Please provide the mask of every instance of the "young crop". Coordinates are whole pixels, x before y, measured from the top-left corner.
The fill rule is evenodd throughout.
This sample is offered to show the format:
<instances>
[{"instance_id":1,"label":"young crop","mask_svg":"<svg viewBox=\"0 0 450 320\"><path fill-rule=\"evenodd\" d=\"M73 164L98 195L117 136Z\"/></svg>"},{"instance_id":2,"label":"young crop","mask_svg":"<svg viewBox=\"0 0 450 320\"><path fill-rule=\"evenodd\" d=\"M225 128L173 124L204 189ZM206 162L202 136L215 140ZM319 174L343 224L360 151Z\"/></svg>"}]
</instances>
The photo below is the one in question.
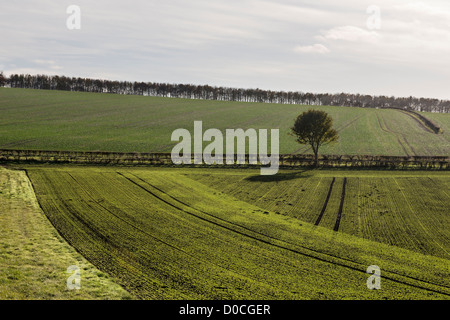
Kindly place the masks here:
<instances>
[{"instance_id":1,"label":"young crop","mask_svg":"<svg viewBox=\"0 0 450 320\"><path fill-rule=\"evenodd\" d=\"M425 256L409 251L348 235L304 222L266 210L202 184L212 179L202 179L197 170L69 167L53 168L37 167L28 169L38 199L45 214L64 238L98 268L108 274L137 297L145 299L329 299L352 297L364 298L401 297L416 298L445 297L449 295L448 282L442 275L448 273L446 260ZM328 177L319 179L310 176L311 181L300 182L295 179L273 182L271 188L264 188L265 181L251 182L247 186L249 192L255 191L249 201L259 193L258 204L263 205L276 194L277 186L281 186L280 192L293 196L291 185L308 190L310 196L317 192L324 201L332 179ZM380 295L365 288L367 265L382 265L385 291ZM228 187L231 181L237 183L246 177L240 172L233 176L228 169L208 174L215 175L221 187ZM339 210L344 178L336 176L337 190L333 224ZM295 199L300 207L312 208L315 199L308 203L302 195ZM350 197L353 189L349 188L344 197ZM343 205L342 224L346 213ZM250 188L256 182L258 188Z\"/></svg>"}]
</instances>

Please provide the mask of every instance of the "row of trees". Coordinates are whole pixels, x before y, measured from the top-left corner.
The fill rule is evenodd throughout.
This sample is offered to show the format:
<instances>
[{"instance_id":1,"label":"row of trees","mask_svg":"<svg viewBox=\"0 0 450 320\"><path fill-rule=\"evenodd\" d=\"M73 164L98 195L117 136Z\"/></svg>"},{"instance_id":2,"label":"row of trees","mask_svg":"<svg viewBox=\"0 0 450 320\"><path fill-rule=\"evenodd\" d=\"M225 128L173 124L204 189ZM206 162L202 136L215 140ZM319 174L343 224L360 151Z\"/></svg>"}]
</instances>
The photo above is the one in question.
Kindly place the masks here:
<instances>
[{"instance_id":1,"label":"row of trees","mask_svg":"<svg viewBox=\"0 0 450 320\"><path fill-rule=\"evenodd\" d=\"M436 99L411 97L403 98L342 93L336 94L322 94L287 91L278 91L255 89L248 89L187 84L177 84L146 82L115 81L74 77L41 75L13 74L8 77L0 74L0 86L6 86L14 88L25 88L55 90L78 91L137 95L156 96L181 98L214 100L294 104L343 106L370 108L398 108L419 111L446 113L450 112L450 101Z\"/></svg>"}]
</instances>

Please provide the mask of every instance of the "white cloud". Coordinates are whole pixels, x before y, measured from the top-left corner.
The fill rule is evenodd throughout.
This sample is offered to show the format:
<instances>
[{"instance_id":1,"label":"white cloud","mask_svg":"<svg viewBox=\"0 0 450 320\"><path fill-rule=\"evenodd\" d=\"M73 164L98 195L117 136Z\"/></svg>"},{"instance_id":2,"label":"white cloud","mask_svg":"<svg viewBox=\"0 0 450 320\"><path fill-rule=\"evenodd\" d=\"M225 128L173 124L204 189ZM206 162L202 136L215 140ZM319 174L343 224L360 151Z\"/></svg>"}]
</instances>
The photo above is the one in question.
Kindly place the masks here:
<instances>
[{"instance_id":1,"label":"white cloud","mask_svg":"<svg viewBox=\"0 0 450 320\"><path fill-rule=\"evenodd\" d=\"M315 45L303 46L296 46L294 49L295 52L300 53L310 53L325 54L330 52L330 50L325 46L321 44L313 44Z\"/></svg>"},{"instance_id":2,"label":"white cloud","mask_svg":"<svg viewBox=\"0 0 450 320\"><path fill-rule=\"evenodd\" d=\"M332 40L342 40L352 42L375 42L381 38L381 34L376 31L369 30L360 28L355 26L340 26L331 29L325 32L324 38Z\"/></svg>"}]
</instances>

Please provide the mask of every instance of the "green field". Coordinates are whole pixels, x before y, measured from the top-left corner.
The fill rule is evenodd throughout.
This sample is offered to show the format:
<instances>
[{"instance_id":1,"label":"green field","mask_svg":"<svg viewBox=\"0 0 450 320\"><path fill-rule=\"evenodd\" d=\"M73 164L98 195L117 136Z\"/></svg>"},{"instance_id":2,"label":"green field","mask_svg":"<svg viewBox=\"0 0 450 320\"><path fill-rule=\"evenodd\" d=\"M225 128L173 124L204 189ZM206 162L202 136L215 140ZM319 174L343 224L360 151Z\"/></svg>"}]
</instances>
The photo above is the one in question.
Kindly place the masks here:
<instances>
[{"instance_id":1,"label":"green field","mask_svg":"<svg viewBox=\"0 0 450 320\"><path fill-rule=\"evenodd\" d=\"M294 153L311 152L307 147L298 145L293 137L288 134L296 116L313 107L309 106L197 100L107 94L21 89L0 88L0 149L33 149L67 151L161 152L169 152L176 143L170 141L173 130L181 127L192 131L194 121L199 120L203 121L203 129L216 128L221 130L242 128L267 129L280 129L280 153ZM352 108L348 107L316 107L328 112L334 120L335 128L339 131L340 139L336 144L323 147L319 152L328 154L406 155L424 155L447 156L450 149L450 114L424 114L442 127L444 133L437 135L427 130L415 119L397 110Z\"/></svg>"},{"instance_id":2,"label":"green field","mask_svg":"<svg viewBox=\"0 0 450 320\"><path fill-rule=\"evenodd\" d=\"M90 263L72 247L68 245L52 226L38 205L33 189L24 171L8 170L0 167L0 300L47 299L129 299L133 298L130 294L117 284L106 274L98 269ZM69 290L66 282L70 275L66 270L71 266L77 266L80 270L81 281L79 290Z\"/></svg>"},{"instance_id":3,"label":"green field","mask_svg":"<svg viewBox=\"0 0 450 320\"><path fill-rule=\"evenodd\" d=\"M358 237L397 246L425 254L438 256L444 258L450 258L450 245L449 232L450 228L449 209L449 174L445 173L366 171L309 171L280 174L274 177L262 177L244 172L240 173L236 171L204 174L200 173L188 175L193 179L216 190L266 210L314 224L324 205L332 180L335 179L330 197L323 215L318 225L333 230L335 226L343 187L343 180L347 179L345 198L343 205L343 211L338 230Z\"/></svg>"},{"instance_id":4,"label":"green field","mask_svg":"<svg viewBox=\"0 0 450 320\"><path fill-rule=\"evenodd\" d=\"M141 168L54 166L27 166L27 172L41 206L50 221L66 240L101 271L109 275L136 297L146 299L448 299L450 295L448 189L449 173L350 171L287 171L273 177L261 177L258 170ZM382 273L382 290L368 290L366 268L371 265L379 266ZM344 179L348 180L339 230L333 231ZM324 214L318 226L314 225L328 192L332 177L336 180Z\"/></svg>"},{"instance_id":5,"label":"green field","mask_svg":"<svg viewBox=\"0 0 450 320\"><path fill-rule=\"evenodd\" d=\"M180 168L141 166L36 165L28 164L5 164L0 173L0 299L376 299L450 299L450 220L449 171L310 169L281 170L275 176L261 176L259 169L239 168ZM169 152L176 143L170 141L172 131L181 127L192 131L194 121L203 121L203 129L280 129L280 153L311 153L308 147L298 145L288 133L296 116L312 106L196 100L74 92L0 88L0 149L75 151L142 152ZM449 156L450 146L450 114L423 114L442 128L443 134L432 133L415 117L398 110L316 106L330 114L340 135L339 141L320 150L324 154ZM68 265L78 265L82 270L82 290L69 291L66 286ZM366 285L368 266L380 266L382 290L369 290Z\"/></svg>"}]
</instances>

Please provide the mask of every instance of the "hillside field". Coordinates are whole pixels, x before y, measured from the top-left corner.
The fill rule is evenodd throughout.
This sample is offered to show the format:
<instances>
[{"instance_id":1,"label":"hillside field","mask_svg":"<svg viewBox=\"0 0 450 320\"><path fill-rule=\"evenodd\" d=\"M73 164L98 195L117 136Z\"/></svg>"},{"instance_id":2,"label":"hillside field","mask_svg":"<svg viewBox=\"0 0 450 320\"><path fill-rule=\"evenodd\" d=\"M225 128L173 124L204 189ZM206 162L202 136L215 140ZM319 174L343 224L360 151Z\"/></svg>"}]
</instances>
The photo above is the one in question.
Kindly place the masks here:
<instances>
[{"instance_id":1,"label":"hillside field","mask_svg":"<svg viewBox=\"0 0 450 320\"><path fill-rule=\"evenodd\" d=\"M194 300L251 299L296 300L355 299L370 300L393 299L427 299L448 300L450 296L450 172L446 170L333 169L283 168L274 176L261 176L259 168L240 167L176 167L172 165L70 164L20 162L5 158L0 171L0 268L0 299L119 299ZM320 154L407 156L450 156L450 114L421 113L443 129L441 134L432 133L419 118L400 110L233 102L42 90L0 88L0 149L67 151L145 152L170 152L176 143L171 141L172 132L182 127L193 132L194 121L203 121L203 129L280 129L280 154L311 153L309 147L299 145L289 133L296 117L308 109L317 108L329 113L340 136L338 143L321 147ZM67 266L77 264L84 271L82 292L67 291ZM367 267L376 265L381 269L381 290L369 290Z\"/></svg>"},{"instance_id":2,"label":"hillside field","mask_svg":"<svg viewBox=\"0 0 450 320\"><path fill-rule=\"evenodd\" d=\"M295 119L300 113L314 107L309 106L180 99L141 96L21 89L0 88L0 149L31 149L67 151L157 152L170 152L176 143L171 141L171 134L175 129L185 128L193 132L193 125L196 120L203 121L203 129L216 128L221 130L242 128L267 129L280 129L280 153L311 153L308 147L298 145L293 137L288 134ZM435 134L426 129L415 119L400 111L384 109L369 109L345 107L315 107L328 112L334 120L334 126L339 132L340 138L337 143L321 148L320 152L325 154L402 155L424 155L447 156L450 149L450 114L424 114L443 128L443 134Z\"/></svg>"},{"instance_id":3,"label":"hillside field","mask_svg":"<svg viewBox=\"0 0 450 320\"><path fill-rule=\"evenodd\" d=\"M394 174L372 171L286 171L269 181L262 179L257 170L141 168L54 166L27 166L26 170L42 209L50 221L66 240L93 264L114 279L136 297L144 299L446 299L450 296L448 190L449 175L445 173L401 172ZM368 290L366 268L373 264L382 269L382 290ZM344 176L348 181L339 229L333 232L340 201L339 196ZM313 224L325 203L327 208L319 225ZM332 177L336 180L331 197L325 202ZM423 201L416 198L417 193L423 193Z\"/></svg>"}]
</instances>

